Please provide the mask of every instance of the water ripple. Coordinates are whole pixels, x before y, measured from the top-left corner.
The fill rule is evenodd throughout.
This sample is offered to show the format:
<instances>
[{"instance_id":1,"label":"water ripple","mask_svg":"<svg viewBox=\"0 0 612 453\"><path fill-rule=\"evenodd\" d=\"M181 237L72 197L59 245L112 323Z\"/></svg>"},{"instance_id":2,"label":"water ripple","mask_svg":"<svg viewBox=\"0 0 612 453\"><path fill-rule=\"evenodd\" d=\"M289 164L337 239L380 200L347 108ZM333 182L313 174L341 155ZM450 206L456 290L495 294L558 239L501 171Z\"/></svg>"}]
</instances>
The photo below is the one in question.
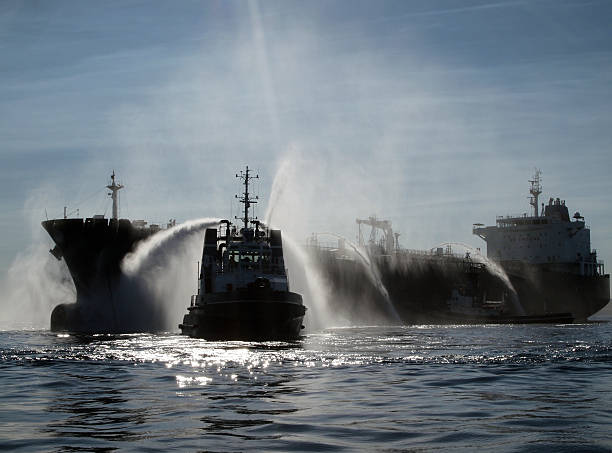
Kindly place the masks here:
<instances>
[{"instance_id":1,"label":"water ripple","mask_svg":"<svg viewBox=\"0 0 612 453\"><path fill-rule=\"evenodd\" d=\"M575 326L399 326L329 329L289 343L210 342L169 334L66 336L43 331L0 332L0 368L3 390L0 418L0 449L30 451L189 450L234 451L254 450L295 451L390 451L486 448L507 451L571 447L607 451L612 447L609 435L612 400L608 387L612 373L612 328L606 323Z\"/></svg>"}]
</instances>

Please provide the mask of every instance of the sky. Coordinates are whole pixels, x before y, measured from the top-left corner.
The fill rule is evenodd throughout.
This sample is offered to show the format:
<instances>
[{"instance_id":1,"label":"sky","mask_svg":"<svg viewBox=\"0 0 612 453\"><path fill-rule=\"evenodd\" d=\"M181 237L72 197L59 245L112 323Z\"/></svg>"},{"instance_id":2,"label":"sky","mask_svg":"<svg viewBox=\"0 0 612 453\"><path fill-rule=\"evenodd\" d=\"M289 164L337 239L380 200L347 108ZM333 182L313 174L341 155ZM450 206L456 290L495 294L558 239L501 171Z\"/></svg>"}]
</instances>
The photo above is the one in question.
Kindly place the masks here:
<instances>
[{"instance_id":1,"label":"sky","mask_svg":"<svg viewBox=\"0 0 612 453\"><path fill-rule=\"evenodd\" d=\"M357 233L355 219L372 215L391 220L404 248L427 249L444 242L460 242L483 248L485 243L471 234L472 223L494 224L495 216L528 212L528 181L536 167L543 171L543 202L551 196L565 199L571 212L584 214L600 259L612 264L612 181L612 2L563 0L503 1L466 0L380 1L103 1L4 1L0 2L0 278L22 257L53 245L39 223L46 218L62 217L64 205L74 215L110 214L110 201L104 188L113 169L125 187L121 192L120 217L158 222L238 214L234 194L241 190L234 174L248 165L260 174L254 188L260 198L256 214L272 213L272 221L301 242L312 232L335 232L353 239Z\"/></svg>"}]
</instances>

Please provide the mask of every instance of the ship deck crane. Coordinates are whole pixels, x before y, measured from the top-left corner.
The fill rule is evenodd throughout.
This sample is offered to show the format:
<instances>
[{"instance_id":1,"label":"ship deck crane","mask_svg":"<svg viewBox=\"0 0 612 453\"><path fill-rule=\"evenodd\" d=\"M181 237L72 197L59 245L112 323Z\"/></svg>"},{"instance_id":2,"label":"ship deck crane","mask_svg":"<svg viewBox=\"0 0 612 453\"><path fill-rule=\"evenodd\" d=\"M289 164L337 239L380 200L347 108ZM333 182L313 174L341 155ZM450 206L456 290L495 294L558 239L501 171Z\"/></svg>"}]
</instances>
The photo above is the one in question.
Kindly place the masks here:
<instances>
[{"instance_id":1,"label":"ship deck crane","mask_svg":"<svg viewBox=\"0 0 612 453\"><path fill-rule=\"evenodd\" d=\"M387 220L380 220L375 216L371 216L366 219L356 219L356 223L358 224L358 244L361 246L365 246L361 228L361 225L367 225L371 227L370 236L368 242L368 246L378 246L384 250L384 252L389 254L395 251L399 248L398 239L400 234L393 232L391 221ZM382 230L383 235L378 241L377 237L377 230Z\"/></svg>"}]
</instances>

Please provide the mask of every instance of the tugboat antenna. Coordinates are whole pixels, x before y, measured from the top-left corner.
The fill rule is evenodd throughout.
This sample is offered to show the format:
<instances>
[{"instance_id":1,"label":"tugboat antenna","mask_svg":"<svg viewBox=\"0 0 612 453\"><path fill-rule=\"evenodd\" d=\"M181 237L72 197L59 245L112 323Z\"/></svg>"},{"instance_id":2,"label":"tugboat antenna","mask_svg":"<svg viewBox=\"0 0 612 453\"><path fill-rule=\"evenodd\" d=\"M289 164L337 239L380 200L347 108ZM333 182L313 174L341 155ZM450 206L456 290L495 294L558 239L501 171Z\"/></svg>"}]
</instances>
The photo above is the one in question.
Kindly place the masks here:
<instances>
[{"instance_id":1,"label":"tugboat antenna","mask_svg":"<svg viewBox=\"0 0 612 453\"><path fill-rule=\"evenodd\" d=\"M244 204L244 216L243 221L245 231L248 227L249 219L249 209L251 205L257 203L258 197L257 195L255 198L250 198L249 193L249 184L250 180L259 178L257 174L254 176L250 175L250 171L248 165L245 172L240 171L240 174L236 174L236 177L242 179L245 189L242 198L239 198L239 201ZM238 198L238 195L235 196Z\"/></svg>"},{"instance_id":2,"label":"tugboat antenna","mask_svg":"<svg viewBox=\"0 0 612 453\"><path fill-rule=\"evenodd\" d=\"M111 184L106 186L112 192L108 194L111 196L113 204L112 207L112 219L117 220L118 216L118 205L117 192L121 189L125 187L120 184L116 184L115 179L115 174L114 169L111 178Z\"/></svg>"},{"instance_id":3,"label":"tugboat antenna","mask_svg":"<svg viewBox=\"0 0 612 453\"><path fill-rule=\"evenodd\" d=\"M538 197L542 192L541 181L541 177L542 171L536 168L535 173L533 179L529 181L531 185L530 190L531 198L529 196L530 204L534 209L534 217L538 217Z\"/></svg>"}]
</instances>

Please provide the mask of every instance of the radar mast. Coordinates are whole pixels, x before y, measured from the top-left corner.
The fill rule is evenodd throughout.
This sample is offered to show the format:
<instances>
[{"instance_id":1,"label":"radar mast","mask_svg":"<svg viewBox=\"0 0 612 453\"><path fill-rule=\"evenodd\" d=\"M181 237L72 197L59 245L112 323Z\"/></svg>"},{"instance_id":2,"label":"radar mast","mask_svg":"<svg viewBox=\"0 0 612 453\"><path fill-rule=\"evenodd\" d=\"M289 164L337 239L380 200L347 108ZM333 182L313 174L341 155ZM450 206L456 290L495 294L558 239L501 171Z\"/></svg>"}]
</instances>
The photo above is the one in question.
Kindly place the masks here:
<instances>
[{"instance_id":1,"label":"radar mast","mask_svg":"<svg viewBox=\"0 0 612 453\"><path fill-rule=\"evenodd\" d=\"M528 181L531 183L530 192L531 196L529 198L530 204L534 210L534 217L539 217L538 208L538 197L542 192L541 179L542 171L536 168L533 179Z\"/></svg>"},{"instance_id":2,"label":"radar mast","mask_svg":"<svg viewBox=\"0 0 612 453\"><path fill-rule=\"evenodd\" d=\"M247 230L249 221L249 209L251 205L257 203L258 197L252 198L249 195L249 184L250 180L254 179L258 179L258 175L252 176L250 175L250 171L248 165L245 172L240 171L240 174L236 174L236 178L242 179L245 189L244 193L242 194L242 198L238 198L238 195L236 195L240 202L244 204L244 218L243 216L244 229Z\"/></svg>"},{"instance_id":3,"label":"radar mast","mask_svg":"<svg viewBox=\"0 0 612 453\"><path fill-rule=\"evenodd\" d=\"M112 206L112 219L117 220L118 216L118 201L117 192L121 189L125 187L121 184L117 184L115 181L115 174L114 169L111 178L111 184L106 186L112 192L108 194L111 196L113 205Z\"/></svg>"}]
</instances>

